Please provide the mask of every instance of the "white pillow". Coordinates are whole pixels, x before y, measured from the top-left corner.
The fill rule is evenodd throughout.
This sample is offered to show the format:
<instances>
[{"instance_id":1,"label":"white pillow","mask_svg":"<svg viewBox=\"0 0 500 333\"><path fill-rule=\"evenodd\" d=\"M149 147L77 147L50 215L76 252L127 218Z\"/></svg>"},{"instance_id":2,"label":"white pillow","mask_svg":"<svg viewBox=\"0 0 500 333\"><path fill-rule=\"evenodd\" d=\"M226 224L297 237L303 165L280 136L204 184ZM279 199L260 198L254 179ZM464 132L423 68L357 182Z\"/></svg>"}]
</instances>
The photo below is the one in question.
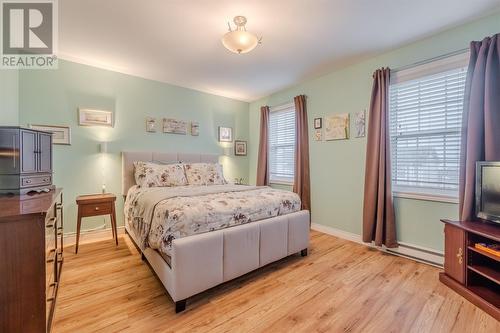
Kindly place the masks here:
<instances>
[{"instance_id":1,"label":"white pillow","mask_svg":"<svg viewBox=\"0 0 500 333\"><path fill-rule=\"evenodd\" d=\"M141 187L159 187L180 186L187 185L186 175L182 164L166 164L166 165L147 162L138 161L134 162L135 172L134 172L136 184Z\"/></svg>"},{"instance_id":2,"label":"white pillow","mask_svg":"<svg viewBox=\"0 0 500 333\"><path fill-rule=\"evenodd\" d=\"M223 174L223 168L221 164L217 163L191 163L189 164L185 164L185 170L187 181L189 185L220 185L227 184Z\"/></svg>"}]
</instances>

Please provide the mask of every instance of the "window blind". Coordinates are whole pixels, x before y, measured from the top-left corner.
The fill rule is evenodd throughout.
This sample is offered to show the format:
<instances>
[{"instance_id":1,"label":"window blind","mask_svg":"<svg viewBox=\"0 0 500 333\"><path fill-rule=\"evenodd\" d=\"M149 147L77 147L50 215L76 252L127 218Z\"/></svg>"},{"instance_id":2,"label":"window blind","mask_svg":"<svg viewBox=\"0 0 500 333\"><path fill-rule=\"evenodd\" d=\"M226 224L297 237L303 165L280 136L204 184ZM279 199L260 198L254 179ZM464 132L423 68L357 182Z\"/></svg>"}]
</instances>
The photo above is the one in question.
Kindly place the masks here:
<instances>
[{"instance_id":1,"label":"window blind","mask_svg":"<svg viewBox=\"0 0 500 333\"><path fill-rule=\"evenodd\" d=\"M295 156L295 108L293 104L289 104L281 107L271 109L269 117L269 170L271 182L278 182L293 183L294 179L294 174L295 164L294 160Z\"/></svg>"},{"instance_id":2,"label":"window blind","mask_svg":"<svg viewBox=\"0 0 500 333\"><path fill-rule=\"evenodd\" d=\"M392 183L395 191L417 193L458 196L461 125L466 75L468 69L463 65L453 69L446 68L443 72L421 76L415 79L391 84L389 91L389 109L392 167Z\"/></svg>"}]
</instances>

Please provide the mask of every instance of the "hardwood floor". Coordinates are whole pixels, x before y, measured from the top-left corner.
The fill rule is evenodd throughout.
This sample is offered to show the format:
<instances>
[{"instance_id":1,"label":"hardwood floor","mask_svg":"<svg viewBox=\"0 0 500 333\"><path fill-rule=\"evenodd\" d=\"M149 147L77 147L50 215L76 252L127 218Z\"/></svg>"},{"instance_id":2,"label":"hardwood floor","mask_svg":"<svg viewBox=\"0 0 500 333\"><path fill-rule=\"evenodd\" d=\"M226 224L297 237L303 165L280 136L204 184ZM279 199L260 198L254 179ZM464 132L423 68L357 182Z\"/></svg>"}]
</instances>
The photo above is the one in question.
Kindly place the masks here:
<instances>
[{"instance_id":1,"label":"hardwood floor","mask_svg":"<svg viewBox=\"0 0 500 333\"><path fill-rule=\"evenodd\" d=\"M188 309L182 314L174 314L174 304L148 266L143 262L127 236L122 236L116 249L112 239L80 245L79 254L74 256L73 246L67 248L56 310L53 332L304 332L500 332L500 323L437 281L439 269L395 256L314 231L309 256L305 258L298 256L290 257L188 300Z\"/></svg>"}]
</instances>

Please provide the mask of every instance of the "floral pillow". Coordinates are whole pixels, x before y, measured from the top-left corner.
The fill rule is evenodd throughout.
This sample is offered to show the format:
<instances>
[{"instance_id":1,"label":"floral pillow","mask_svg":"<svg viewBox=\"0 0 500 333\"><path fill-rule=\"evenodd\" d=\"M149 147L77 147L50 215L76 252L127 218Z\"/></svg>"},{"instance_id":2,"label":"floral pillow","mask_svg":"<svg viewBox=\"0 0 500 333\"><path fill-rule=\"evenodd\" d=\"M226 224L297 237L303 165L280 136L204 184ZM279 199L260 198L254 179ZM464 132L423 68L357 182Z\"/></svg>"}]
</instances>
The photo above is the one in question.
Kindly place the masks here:
<instances>
[{"instance_id":1,"label":"floral pillow","mask_svg":"<svg viewBox=\"0 0 500 333\"><path fill-rule=\"evenodd\" d=\"M215 163L193 163L191 164L186 164L185 169L187 180L190 185L222 185L227 183L223 175L223 169L221 164Z\"/></svg>"},{"instance_id":2,"label":"floral pillow","mask_svg":"<svg viewBox=\"0 0 500 333\"><path fill-rule=\"evenodd\" d=\"M140 162L134 162L135 170L135 176L136 184L141 187L159 187L180 186L187 185L187 181L183 164L173 164L163 165L147 162L138 161Z\"/></svg>"}]
</instances>

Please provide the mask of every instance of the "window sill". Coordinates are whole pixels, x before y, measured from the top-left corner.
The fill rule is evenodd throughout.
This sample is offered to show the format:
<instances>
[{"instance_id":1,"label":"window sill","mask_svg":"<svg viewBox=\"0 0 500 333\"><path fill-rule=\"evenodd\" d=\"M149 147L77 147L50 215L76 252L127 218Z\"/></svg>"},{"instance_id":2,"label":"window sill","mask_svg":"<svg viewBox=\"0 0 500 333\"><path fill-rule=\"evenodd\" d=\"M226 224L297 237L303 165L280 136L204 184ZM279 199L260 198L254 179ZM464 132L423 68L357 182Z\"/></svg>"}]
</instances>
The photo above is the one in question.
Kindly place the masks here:
<instances>
[{"instance_id":1,"label":"window sill","mask_svg":"<svg viewBox=\"0 0 500 333\"><path fill-rule=\"evenodd\" d=\"M269 184L272 185L280 185L289 186L293 186L294 184L293 182L279 181L270 181Z\"/></svg>"},{"instance_id":2,"label":"window sill","mask_svg":"<svg viewBox=\"0 0 500 333\"><path fill-rule=\"evenodd\" d=\"M459 201L458 197L446 195L425 194L423 193L401 192L395 191L393 193L393 197L411 199L426 201L430 201L448 203L454 203L458 205Z\"/></svg>"}]
</instances>

